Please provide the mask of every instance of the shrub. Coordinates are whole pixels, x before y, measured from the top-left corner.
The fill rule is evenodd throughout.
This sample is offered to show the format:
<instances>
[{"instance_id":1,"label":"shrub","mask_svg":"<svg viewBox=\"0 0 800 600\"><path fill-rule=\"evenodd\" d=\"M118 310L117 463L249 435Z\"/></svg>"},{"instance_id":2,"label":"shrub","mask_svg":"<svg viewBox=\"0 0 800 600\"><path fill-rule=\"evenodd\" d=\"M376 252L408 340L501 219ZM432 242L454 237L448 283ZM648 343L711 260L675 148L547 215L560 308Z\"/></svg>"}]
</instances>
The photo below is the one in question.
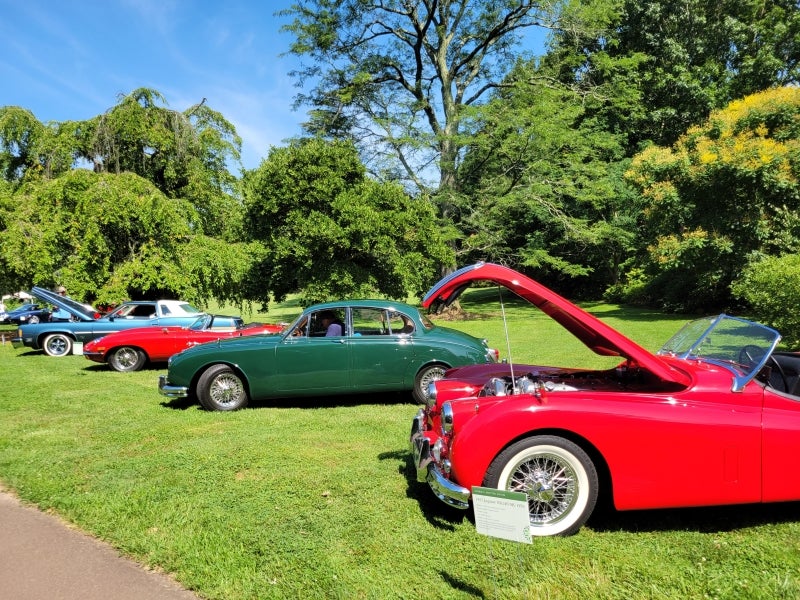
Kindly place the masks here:
<instances>
[{"instance_id":1,"label":"shrub","mask_svg":"<svg viewBox=\"0 0 800 600\"><path fill-rule=\"evenodd\" d=\"M800 343L800 313L797 309L800 304L800 255L788 254L776 257L769 257L750 262L741 275L732 285L732 292L734 296L745 301L751 306L754 318L765 324L774 327L782 334L784 343L790 347L797 347Z\"/></svg>"}]
</instances>

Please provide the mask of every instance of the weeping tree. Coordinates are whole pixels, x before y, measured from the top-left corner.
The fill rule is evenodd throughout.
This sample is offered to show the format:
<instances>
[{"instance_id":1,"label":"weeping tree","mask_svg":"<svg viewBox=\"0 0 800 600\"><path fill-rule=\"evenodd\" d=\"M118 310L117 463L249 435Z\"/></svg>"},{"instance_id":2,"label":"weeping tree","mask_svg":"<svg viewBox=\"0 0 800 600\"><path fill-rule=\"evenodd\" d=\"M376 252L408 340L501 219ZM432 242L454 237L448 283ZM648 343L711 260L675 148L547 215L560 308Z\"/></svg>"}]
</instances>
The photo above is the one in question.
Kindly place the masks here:
<instances>
[{"instance_id":1,"label":"weeping tree","mask_svg":"<svg viewBox=\"0 0 800 600\"><path fill-rule=\"evenodd\" d=\"M118 103L103 114L85 121L40 123L29 110L18 107L0 107L0 165L6 180L19 182L27 178L53 179L76 168L90 168L98 173L134 173L149 181L168 197L189 199L198 211L203 232L211 235L238 238L240 231L230 225L238 222L239 205L236 192L237 178L229 171L229 165L239 162L241 141L234 128L223 116L206 105L205 99L181 112L168 108L162 95L153 89L141 88L119 98Z\"/></svg>"},{"instance_id":2,"label":"weeping tree","mask_svg":"<svg viewBox=\"0 0 800 600\"><path fill-rule=\"evenodd\" d=\"M216 236L224 235L232 218L236 218L238 207L234 197L236 178L229 170L229 164L240 161L241 141L234 128L221 114L208 107L205 99L183 111L169 110L162 95L155 90L140 88L121 98L118 104L90 121L80 141L80 157L92 164L94 171L103 173L133 172L150 181L169 198L190 198L200 215L203 232Z\"/></svg>"},{"instance_id":3,"label":"weeping tree","mask_svg":"<svg viewBox=\"0 0 800 600\"><path fill-rule=\"evenodd\" d=\"M182 112L169 109L159 92L143 88L121 97L118 103L103 114L86 121L42 124L27 110L17 107L0 107L0 164L5 180L0 192L0 269L8 287L64 284L76 298L114 302L130 297L176 295L202 303L211 298L238 303L242 300L240 280L250 265L252 245L240 244L242 216L237 179L229 172L229 164L239 160L240 141L232 125L202 101Z\"/></svg>"}]
</instances>

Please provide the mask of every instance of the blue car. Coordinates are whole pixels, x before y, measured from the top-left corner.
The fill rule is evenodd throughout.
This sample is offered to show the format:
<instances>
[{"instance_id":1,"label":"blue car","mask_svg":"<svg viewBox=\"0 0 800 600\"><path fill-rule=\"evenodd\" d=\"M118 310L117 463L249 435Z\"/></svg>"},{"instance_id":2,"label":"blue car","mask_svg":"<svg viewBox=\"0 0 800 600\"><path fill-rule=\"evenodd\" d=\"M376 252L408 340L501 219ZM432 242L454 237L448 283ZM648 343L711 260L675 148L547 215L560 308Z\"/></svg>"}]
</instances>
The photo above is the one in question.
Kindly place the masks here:
<instances>
[{"instance_id":1,"label":"blue car","mask_svg":"<svg viewBox=\"0 0 800 600\"><path fill-rule=\"evenodd\" d=\"M19 307L8 312L0 322L3 324L14 324L19 325L29 323L47 322L51 320L53 311L50 307L35 303L25 303Z\"/></svg>"},{"instance_id":2,"label":"blue car","mask_svg":"<svg viewBox=\"0 0 800 600\"><path fill-rule=\"evenodd\" d=\"M139 327L166 326L187 326L196 320L197 315L205 314L187 302L176 300L154 300L125 302L108 314L101 317L99 312L91 306L85 305L42 288L34 287L30 294L45 303L51 304L70 316L69 321L55 321L24 324L19 327L16 336L11 339L14 348L27 347L36 350L43 350L48 356L63 356L72 353L75 342L85 343L113 332Z\"/></svg>"}]
</instances>

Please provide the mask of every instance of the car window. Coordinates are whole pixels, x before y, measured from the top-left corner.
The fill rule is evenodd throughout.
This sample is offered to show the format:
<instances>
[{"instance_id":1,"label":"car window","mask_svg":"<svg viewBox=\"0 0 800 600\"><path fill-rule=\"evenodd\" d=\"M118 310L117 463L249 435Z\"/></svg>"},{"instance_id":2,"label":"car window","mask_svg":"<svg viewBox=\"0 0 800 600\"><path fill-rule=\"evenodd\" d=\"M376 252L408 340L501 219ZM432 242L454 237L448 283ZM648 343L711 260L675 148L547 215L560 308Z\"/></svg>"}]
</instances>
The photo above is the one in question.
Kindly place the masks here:
<instances>
[{"instance_id":1,"label":"car window","mask_svg":"<svg viewBox=\"0 0 800 600\"><path fill-rule=\"evenodd\" d=\"M132 312L130 316L137 318L149 318L156 315L156 306L153 304L139 304Z\"/></svg>"},{"instance_id":2,"label":"car window","mask_svg":"<svg viewBox=\"0 0 800 600\"><path fill-rule=\"evenodd\" d=\"M203 315L199 317L189 325L188 329L197 331L201 331L205 329L213 318L211 315Z\"/></svg>"},{"instance_id":3,"label":"car window","mask_svg":"<svg viewBox=\"0 0 800 600\"><path fill-rule=\"evenodd\" d=\"M237 323L233 317L221 316L215 316L213 321L211 325L211 330L223 330L234 329L237 327Z\"/></svg>"},{"instance_id":4,"label":"car window","mask_svg":"<svg viewBox=\"0 0 800 600\"><path fill-rule=\"evenodd\" d=\"M112 314L116 317L131 318L148 318L155 314L156 310L156 304L147 303L145 304L134 304L124 305Z\"/></svg>"},{"instance_id":5,"label":"car window","mask_svg":"<svg viewBox=\"0 0 800 600\"><path fill-rule=\"evenodd\" d=\"M176 306L176 310L177 310L186 314L192 314L202 312L194 306L189 303L183 302Z\"/></svg>"},{"instance_id":6,"label":"car window","mask_svg":"<svg viewBox=\"0 0 800 600\"><path fill-rule=\"evenodd\" d=\"M396 311L389 311L388 317L391 333L395 335L400 334L412 334L415 329L414 323L412 319L406 315Z\"/></svg>"},{"instance_id":7,"label":"car window","mask_svg":"<svg viewBox=\"0 0 800 600\"><path fill-rule=\"evenodd\" d=\"M314 312L310 316L309 336L314 337L323 337L327 335L328 329L331 323L339 324L340 335L345 335L344 314L344 309L326 309Z\"/></svg>"},{"instance_id":8,"label":"car window","mask_svg":"<svg viewBox=\"0 0 800 600\"><path fill-rule=\"evenodd\" d=\"M359 336L368 335L388 335L390 331L386 311L374 308L353 308L351 312L353 335Z\"/></svg>"}]
</instances>

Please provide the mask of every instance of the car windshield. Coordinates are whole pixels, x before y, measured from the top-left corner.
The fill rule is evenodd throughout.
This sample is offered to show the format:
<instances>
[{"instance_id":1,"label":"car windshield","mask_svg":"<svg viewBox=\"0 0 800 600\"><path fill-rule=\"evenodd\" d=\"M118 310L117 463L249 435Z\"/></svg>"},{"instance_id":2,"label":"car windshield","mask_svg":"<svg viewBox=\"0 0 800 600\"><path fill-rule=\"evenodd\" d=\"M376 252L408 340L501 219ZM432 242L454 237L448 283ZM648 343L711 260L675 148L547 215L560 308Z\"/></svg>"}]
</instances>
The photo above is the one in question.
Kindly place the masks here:
<instances>
[{"instance_id":1,"label":"car windshield","mask_svg":"<svg viewBox=\"0 0 800 600\"><path fill-rule=\"evenodd\" d=\"M213 318L212 315L207 314L203 314L193 321L187 328L191 330L201 331L207 328L210 324Z\"/></svg>"},{"instance_id":2,"label":"car windshield","mask_svg":"<svg viewBox=\"0 0 800 600\"><path fill-rule=\"evenodd\" d=\"M699 319L688 323L671 338L657 354L676 357L687 360L703 360L720 365L732 371L734 378L733 390L737 391L743 388L763 367L780 340L780 334L775 330L760 324L722 314L718 316Z\"/></svg>"}]
</instances>

